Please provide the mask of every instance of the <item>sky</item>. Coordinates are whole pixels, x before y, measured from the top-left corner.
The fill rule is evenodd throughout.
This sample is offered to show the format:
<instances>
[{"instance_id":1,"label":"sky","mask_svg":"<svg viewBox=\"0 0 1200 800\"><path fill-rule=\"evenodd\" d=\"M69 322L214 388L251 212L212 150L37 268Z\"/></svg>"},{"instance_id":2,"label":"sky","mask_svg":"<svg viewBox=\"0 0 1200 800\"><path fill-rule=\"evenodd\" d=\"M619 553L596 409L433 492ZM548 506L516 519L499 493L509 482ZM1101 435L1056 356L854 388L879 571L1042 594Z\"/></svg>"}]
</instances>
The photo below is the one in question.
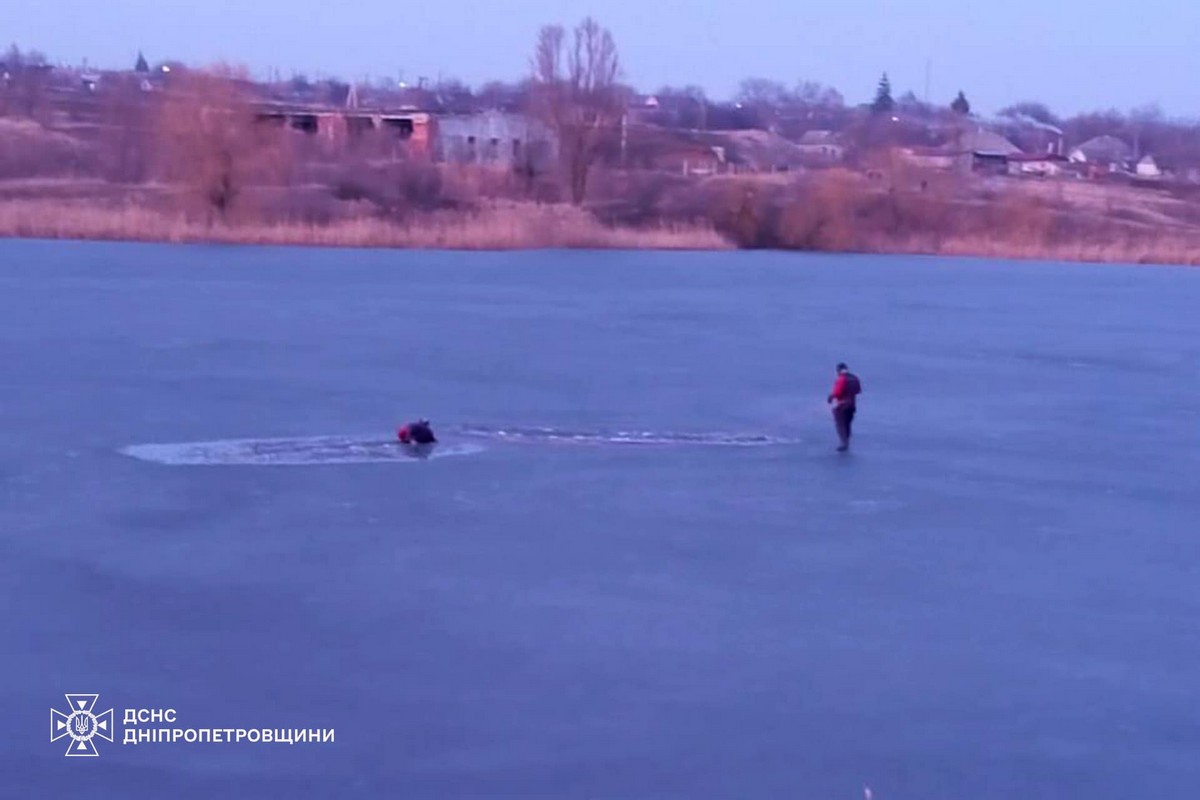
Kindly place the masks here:
<instances>
[{"instance_id":1,"label":"sky","mask_svg":"<svg viewBox=\"0 0 1200 800\"><path fill-rule=\"evenodd\" d=\"M977 110L988 114L1018 100L1040 100L1062 114L1105 108L1129 109L1157 103L1169 116L1200 117L1200 3L1195 0L1089 0L1007 0L1003 3L945 0L837 0L799 3L793 0L453 0L417 2L394 0L61 0L0 0L0 41L41 50L56 61L105 67L130 67L141 49L150 61L177 59L194 65L222 61L247 65L256 74L392 78L455 77L475 86L491 79L513 80L526 76L536 31L546 23L574 24L590 13L615 34L627 81L646 92L664 85L698 84L716 99L731 98L740 80L750 76L778 79L790 85L805 79L835 86L851 104L869 100L882 72L889 72L896 95L910 89L924 98L928 66L930 101L947 104L961 88Z\"/></svg>"}]
</instances>

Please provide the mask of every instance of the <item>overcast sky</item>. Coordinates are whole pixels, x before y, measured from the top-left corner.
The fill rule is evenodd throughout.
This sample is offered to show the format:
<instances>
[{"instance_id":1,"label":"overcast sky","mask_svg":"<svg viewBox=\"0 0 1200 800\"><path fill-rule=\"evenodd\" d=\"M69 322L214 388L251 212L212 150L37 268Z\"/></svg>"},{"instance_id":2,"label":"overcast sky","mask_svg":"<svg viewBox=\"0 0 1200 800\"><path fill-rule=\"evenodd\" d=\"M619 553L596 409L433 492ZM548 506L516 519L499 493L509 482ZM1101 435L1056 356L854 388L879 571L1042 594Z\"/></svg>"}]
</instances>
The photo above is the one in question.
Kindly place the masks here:
<instances>
[{"instance_id":1,"label":"overcast sky","mask_svg":"<svg viewBox=\"0 0 1200 800\"><path fill-rule=\"evenodd\" d=\"M794 0L589 0L343 0L24 0L0 0L0 37L47 53L53 60L109 67L131 65L140 48L151 61L173 58L192 63L227 61L245 64L261 76L272 70L354 78L373 76L455 76L469 83L524 77L537 27L549 22L573 23L590 13L614 32L629 82L646 91L667 84L699 84L717 99L731 96L744 76L763 76L786 81L813 80L836 86L852 104L869 100L881 72L889 71L897 94L909 89L924 96L928 62L932 101L948 102L961 87L978 110L989 112L1021 99L1040 99L1061 113L1112 107L1124 110L1156 102L1172 116L1200 116L1200 3L1195 0L1142 0L1132 3L1107 0L1008 0L1002 4L964 0L835 0L799 3Z\"/></svg>"}]
</instances>

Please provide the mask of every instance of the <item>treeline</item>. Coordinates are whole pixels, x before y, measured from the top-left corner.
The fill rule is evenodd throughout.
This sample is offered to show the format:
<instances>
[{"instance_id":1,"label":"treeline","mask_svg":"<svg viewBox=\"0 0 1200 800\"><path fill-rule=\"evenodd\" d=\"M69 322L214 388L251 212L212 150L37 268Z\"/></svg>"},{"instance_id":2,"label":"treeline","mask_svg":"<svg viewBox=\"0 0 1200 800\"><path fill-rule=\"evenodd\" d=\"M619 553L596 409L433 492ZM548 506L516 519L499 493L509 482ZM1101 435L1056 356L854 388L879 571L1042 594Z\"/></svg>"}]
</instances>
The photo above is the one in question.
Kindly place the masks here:
<instances>
[{"instance_id":1,"label":"treeline","mask_svg":"<svg viewBox=\"0 0 1200 800\"><path fill-rule=\"evenodd\" d=\"M962 252L996 246L1027 254L1057 253L1078 243L1107 243L1110 258L1130 258L1170 231L1181 252L1195 251L1196 207L1178 198L1153 198L1147 211L1105 198L1080 201L1063 195L1041 196L1011 184L1000 193L959 175L917 173L894 157L896 144L935 144L936 131L973 126L969 91L958 92L942 104L923 103L910 92L895 94L888 76L881 76L870 102L853 106L834 88L804 81L791 86L764 79L748 79L730 101L713 101L698 87L667 88L642 96L625 82L615 38L590 17L573 26L546 25L531 44L531 75L520 83L493 83L474 89L453 81L381 82L366 87L299 77L262 82L230 66L195 70L173 62L102 75L100 79L52 68L42 55L11 49L0 63L0 179L54 178L58 181L7 181L0 189L0 200L37 200L41 214L60 196L62 209L102 205L127 211L131 205L195 225L259 230L256 241L275 241L263 228L301 225L332 229L365 220L373 225L370 242L415 241L413 231L433 216L449 231L452 219L518 207L538 207L536 214L508 210L498 218L525 221L529 247L563 240L535 238L549 204L574 204L572 220L597 218L614 231L682 226L710 244L713 230L737 246L827 250ZM368 103L458 113L497 108L531 115L553 133L558 160L548 167L435 164L385 129L334 142L257 113L264 99L347 106L352 90ZM795 139L812 130L838 131L850 167L783 175L695 177L631 168L625 156L631 124L683 131L765 129ZM1021 103L999 112L1000 126L1051 128L1072 144L1103 134L1119 136L1170 163L1200 163L1200 127L1147 109L1059 117L1039 103ZM26 215L13 231L46 231ZM388 226L407 226L405 238L389 239ZM591 230L572 241L596 241Z\"/></svg>"},{"instance_id":2,"label":"treeline","mask_svg":"<svg viewBox=\"0 0 1200 800\"><path fill-rule=\"evenodd\" d=\"M1153 105L1126 112L1111 109L1063 116L1039 102L1017 102L984 121L970 102L970 87L928 102L911 91L894 92L886 73L875 88L861 87L862 103L849 103L839 89L808 80L789 82L759 77L745 79L732 98L713 99L699 86L665 86L641 95L625 82L613 35L594 20L588 19L569 30L551 25L541 31L533 47L530 74L514 82L492 81L475 88L455 79L378 79L357 87L336 79L313 80L303 75L242 82L245 96L254 99L273 99L334 106L346 104L352 90L375 105L405 105L445 114L463 114L489 109L538 114L564 139L564 186L571 198L579 199L591 164L614 152L619 123L630 118L670 130L769 130L795 140L814 129L838 132L857 166L868 152L896 145L943 145L936 132L970 118L993 125L1024 146L1030 125L1054 129L1068 148L1097 136L1112 135L1170 167L1200 167L1200 122L1169 117ZM47 96L56 88L57 73L78 84L81 70L54 69L43 54L13 46L0 57L0 116L30 118L49 123ZM133 93L137 73L107 73L93 89L106 115L104 125L146 130ZM128 135L120 149L117 171L133 178L148 168L135 165L138 136ZM549 44L559 49L548 61L544 50ZM896 124L877 124L883 111ZM178 73L183 65L163 62Z\"/></svg>"}]
</instances>

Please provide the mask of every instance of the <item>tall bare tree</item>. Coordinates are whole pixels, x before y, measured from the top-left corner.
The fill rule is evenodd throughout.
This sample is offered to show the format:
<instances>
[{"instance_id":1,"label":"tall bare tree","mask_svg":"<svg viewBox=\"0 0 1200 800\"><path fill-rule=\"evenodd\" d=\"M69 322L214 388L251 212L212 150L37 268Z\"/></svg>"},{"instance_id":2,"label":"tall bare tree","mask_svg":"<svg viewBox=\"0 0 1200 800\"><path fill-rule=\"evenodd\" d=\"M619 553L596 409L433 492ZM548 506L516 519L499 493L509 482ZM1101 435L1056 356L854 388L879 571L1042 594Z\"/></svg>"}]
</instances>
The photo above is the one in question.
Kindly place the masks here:
<instances>
[{"instance_id":1,"label":"tall bare tree","mask_svg":"<svg viewBox=\"0 0 1200 800\"><path fill-rule=\"evenodd\" d=\"M273 180L285 171L288 152L284 132L256 119L244 75L224 66L205 71L176 71L161 103L155 132L166 177L185 186L193 198L205 208L211 223L214 214L226 221L238 198L248 186Z\"/></svg>"},{"instance_id":2,"label":"tall bare tree","mask_svg":"<svg viewBox=\"0 0 1200 800\"><path fill-rule=\"evenodd\" d=\"M564 173L573 203L582 204L586 196L589 174L605 145L617 135L625 108L626 92L618 82L620 71L617 49L611 33L589 16L574 29L569 44L565 29L558 25L545 26L539 33L533 59L533 98L539 114L556 135Z\"/></svg>"}]
</instances>

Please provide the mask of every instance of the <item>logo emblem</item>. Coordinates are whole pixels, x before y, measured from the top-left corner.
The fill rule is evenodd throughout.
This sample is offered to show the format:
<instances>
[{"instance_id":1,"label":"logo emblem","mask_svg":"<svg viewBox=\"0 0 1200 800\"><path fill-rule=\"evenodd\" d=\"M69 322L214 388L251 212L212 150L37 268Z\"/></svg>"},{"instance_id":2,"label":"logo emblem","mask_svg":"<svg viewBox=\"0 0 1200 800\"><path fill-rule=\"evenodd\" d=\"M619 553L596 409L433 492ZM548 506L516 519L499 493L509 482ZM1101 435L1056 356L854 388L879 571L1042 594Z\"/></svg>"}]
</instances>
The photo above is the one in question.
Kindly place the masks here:
<instances>
[{"instance_id":1,"label":"logo emblem","mask_svg":"<svg viewBox=\"0 0 1200 800\"><path fill-rule=\"evenodd\" d=\"M99 754L92 740L97 736L109 742L113 741L114 728L113 719L113 708L96 715L94 711L99 694L65 694L70 711L66 714L55 709L50 710L50 741L55 742L65 737L71 738L65 755L69 757L97 757Z\"/></svg>"}]
</instances>

